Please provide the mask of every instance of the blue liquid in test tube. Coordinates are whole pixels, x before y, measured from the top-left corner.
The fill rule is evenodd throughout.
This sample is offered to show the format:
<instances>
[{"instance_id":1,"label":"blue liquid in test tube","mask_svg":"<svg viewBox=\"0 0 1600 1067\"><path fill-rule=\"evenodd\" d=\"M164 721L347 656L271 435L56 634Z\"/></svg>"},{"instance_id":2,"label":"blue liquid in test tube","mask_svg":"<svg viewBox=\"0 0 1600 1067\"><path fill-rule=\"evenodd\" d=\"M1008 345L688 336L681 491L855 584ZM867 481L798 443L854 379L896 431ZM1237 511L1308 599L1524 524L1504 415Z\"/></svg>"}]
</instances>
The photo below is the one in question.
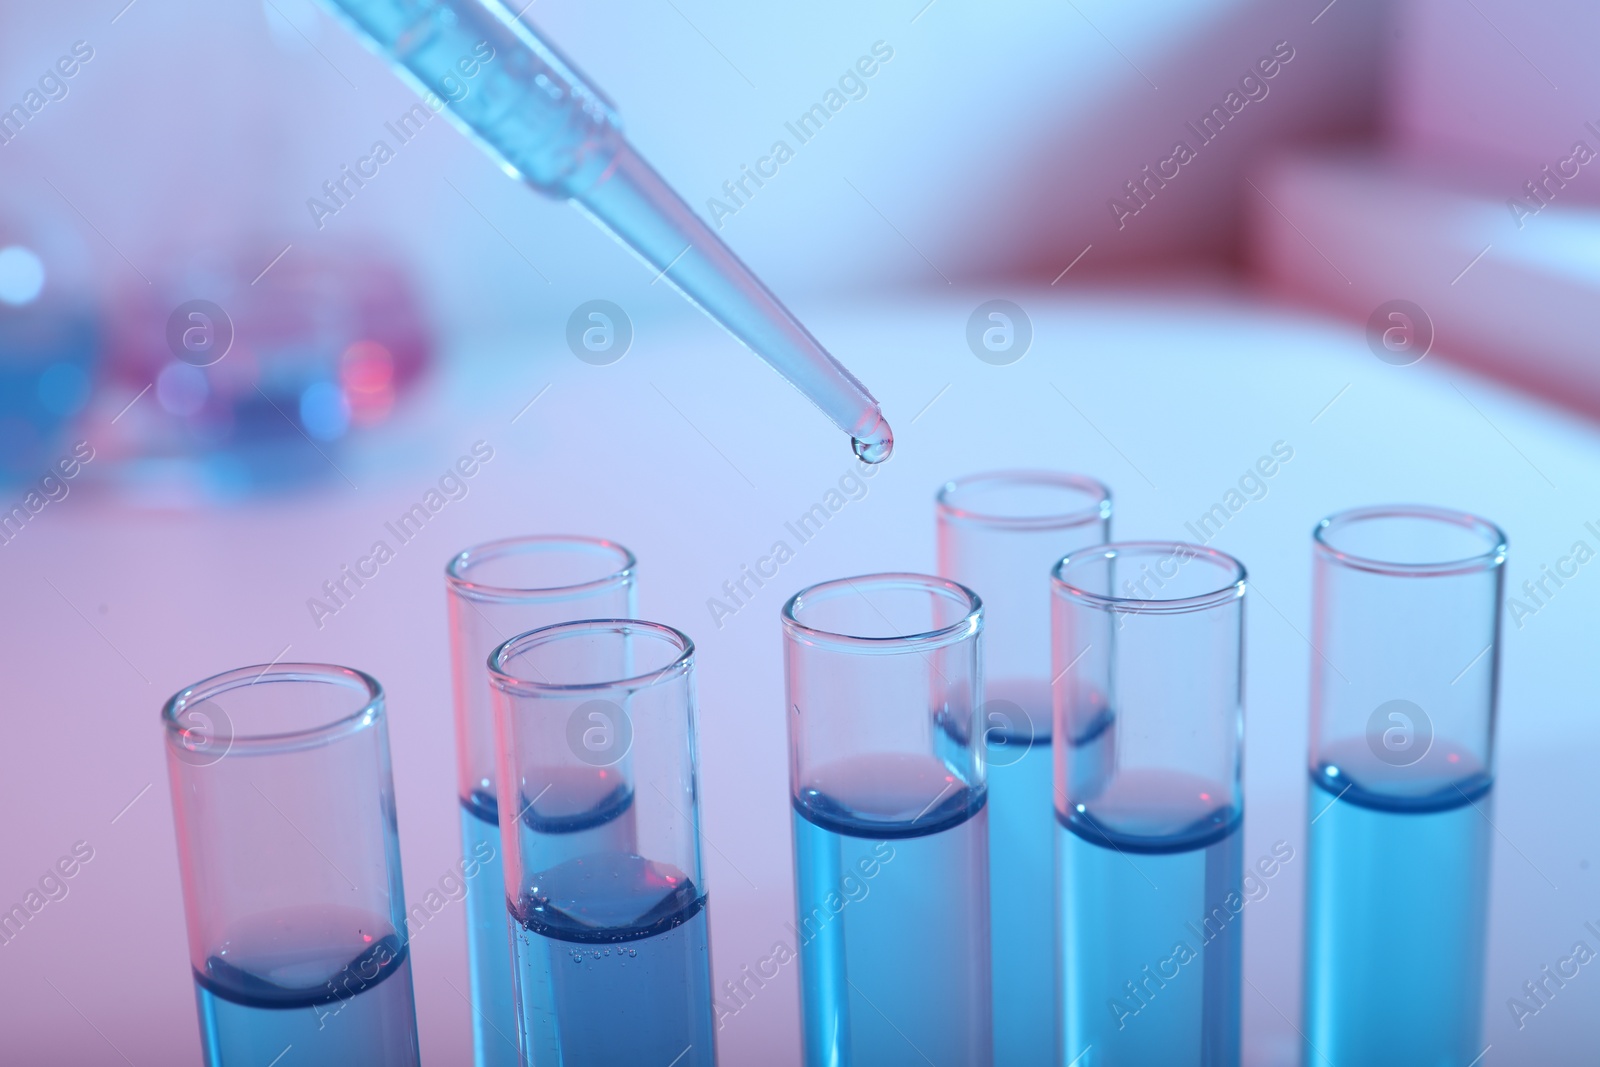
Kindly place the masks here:
<instances>
[{"instance_id":1,"label":"blue liquid in test tube","mask_svg":"<svg viewBox=\"0 0 1600 1067\"><path fill-rule=\"evenodd\" d=\"M327 907L291 909L256 917L248 928L235 931L228 945L195 972L196 993L208 1064L245 1064L261 1060L265 1050L296 1049L327 1064L402 1062L416 1053L407 1037L415 1022L408 949L384 919L346 909Z\"/></svg>"},{"instance_id":2,"label":"blue liquid in test tube","mask_svg":"<svg viewBox=\"0 0 1600 1067\"><path fill-rule=\"evenodd\" d=\"M532 1064L670 1064L676 1067L714 1067L716 1059L708 929L708 902L699 849L691 642L671 628L629 620L592 620L545 627L505 642L492 658L501 766L502 838L506 845L506 901L511 925L514 986L523 1061Z\"/></svg>"},{"instance_id":3,"label":"blue liquid in test tube","mask_svg":"<svg viewBox=\"0 0 1600 1067\"><path fill-rule=\"evenodd\" d=\"M317 1067L412 1067L420 1062L383 692L374 679L351 669L319 664L278 663L226 672L185 689L170 699L163 713L203 1054L207 1067L243 1067L279 1060Z\"/></svg>"},{"instance_id":4,"label":"blue liquid in test tube","mask_svg":"<svg viewBox=\"0 0 1600 1067\"><path fill-rule=\"evenodd\" d=\"M473 1006L474 1062L481 1067L514 1067L517 1063L515 1016L508 929L505 910L497 801L481 788L460 801L463 878L466 890L468 957Z\"/></svg>"},{"instance_id":5,"label":"blue liquid in test tube","mask_svg":"<svg viewBox=\"0 0 1600 1067\"><path fill-rule=\"evenodd\" d=\"M1361 740L1342 757L1336 744L1323 750L1324 765L1312 775L1308 811L1311 817L1308 886L1307 1024L1324 1042L1323 1054L1335 1065L1370 1062L1375 1049L1404 1063L1438 1062L1466 1067L1482 1052L1476 1021L1480 1011L1488 904L1488 871L1493 833L1491 782L1461 747L1436 738L1437 754L1456 761L1437 760L1439 788L1430 796L1397 795L1370 788L1382 775L1365 774L1376 761ZM1425 966L1428 980L1408 984L1405 998L1394 997L1393 976L1413 973Z\"/></svg>"},{"instance_id":6,"label":"blue liquid in test tube","mask_svg":"<svg viewBox=\"0 0 1600 1067\"><path fill-rule=\"evenodd\" d=\"M981 606L973 592L953 582L918 575L888 574L829 582L804 590L789 601L783 612L790 742L797 913L792 931L801 966L803 1061L808 1067L986 1067L993 1062L988 891L988 823L979 705Z\"/></svg>"},{"instance_id":7,"label":"blue liquid in test tube","mask_svg":"<svg viewBox=\"0 0 1600 1067\"><path fill-rule=\"evenodd\" d=\"M1121 775L1092 808L1060 822L1058 853L1063 881L1062 951L1068 962L1066 1047L1083 1056L1080 1064L1236 1064L1238 1060L1238 1002L1242 955L1242 918L1228 906L1230 896L1242 911L1242 820L1237 810L1214 803L1226 787L1192 776L1134 772ZM1184 825L1175 832L1132 832L1112 827L1137 825L1156 812L1162 825Z\"/></svg>"},{"instance_id":8,"label":"blue liquid in test tube","mask_svg":"<svg viewBox=\"0 0 1600 1067\"><path fill-rule=\"evenodd\" d=\"M513 951L518 983L537 1003L554 1005L556 1011L527 1014L537 1062L603 1063L669 1050L669 1057L710 1040L682 1010L682 996L703 1003L710 999L705 895L687 874L668 864L645 860L638 855L636 815L632 788L613 770L556 774L541 802L524 802L523 827L548 866L521 897L513 915ZM618 1005L632 1005L625 1030L617 1028Z\"/></svg>"},{"instance_id":9,"label":"blue liquid in test tube","mask_svg":"<svg viewBox=\"0 0 1600 1067\"><path fill-rule=\"evenodd\" d=\"M935 500L939 573L974 590L984 600L985 679L981 719L986 751L995 1062L1002 1064L1052 1064L1055 1057L1058 999L1054 951L1041 951L1039 937L1053 940L1055 921L1055 849L1058 825L1054 815L1050 646L1050 571L1065 553L1110 540L1111 496L1104 484L1080 475L1043 471L1000 471L962 478L943 485Z\"/></svg>"},{"instance_id":10,"label":"blue liquid in test tube","mask_svg":"<svg viewBox=\"0 0 1600 1067\"><path fill-rule=\"evenodd\" d=\"M1389 1062L1464 1067L1483 1061L1482 1014L1492 820L1494 736L1506 538L1494 524L1468 514L1418 504L1353 509L1325 519L1314 529L1311 724L1303 1059L1340 1067Z\"/></svg>"},{"instance_id":11,"label":"blue liquid in test tube","mask_svg":"<svg viewBox=\"0 0 1600 1067\"><path fill-rule=\"evenodd\" d=\"M490 652L509 636L538 626L585 617L626 617L633 614L636 562L629 550L605 540L565 536L532 536L492 542L470 548L453 558L446 568L458 758L463 881L466 887L469 962L473 1008L474 1063L479 1067L516 1067L519 1061L513 975L496 786L494 729L487 661Z\"/></svg>"},{"instance_id":12,"label":"blue liquid in test tube","mask_svg":"<svg viewBox=\"0 0 1600 1067\"><path fill-rule=\"evenodd\" d=\"M1241 743L1244 568L1228 556L1195 545L1125 542L1069 554L1055 569L1052 587L1052 657L1055 679L1055 790L1059 905L1057 957L1062 1004L1056 1064L1078 1067L1235 1067L1239 1064L1243 926Z\"/></svg>"},{"instance_id":13,"label":"blue liquid in test tube","mask_svg":"<svg viewBox=\"0 0 1600 1067\"><path fill-rule=\"evenodd\" d=\"M985 682L992 966L996 1064L1052 1063L1058 1001L1054 954L1050 946L1055 924L1055 870L1053 859L1057 828L1052 801L1051 714L1048 677ZM1048 565L1036 573L1045 600L1042 632L1048 634ZM1024 728L1011 733L995 719L1000 716L1012 717L1011 708L1020 710ZM1048 647L1044 648L1041 663L1048 670Z\"/></svg>"},{"instance_id":14,"label":"blue liquid in test tube","mask_svg":"<svg viewBox=\"0 0 1600 1067\"><path fill-rule=\"evenodd\" d=\"M865 1064L915 1064L925 1048L935 1063L969 1061L949 1058L949 1050L969 1049L988 1034L974 1031L974 1012L951 1009L965 994L973 976L988 972L987 945L972 919L986 904L987 819L983 792L959 783L937 758L909 757L854 760L819 769L794 805L798 921L796 927L807 985L805 994L808 1062L833 1062L810 1054L815 1049L849 1050L838 1062Z\"/></svg>"}]
</instances>

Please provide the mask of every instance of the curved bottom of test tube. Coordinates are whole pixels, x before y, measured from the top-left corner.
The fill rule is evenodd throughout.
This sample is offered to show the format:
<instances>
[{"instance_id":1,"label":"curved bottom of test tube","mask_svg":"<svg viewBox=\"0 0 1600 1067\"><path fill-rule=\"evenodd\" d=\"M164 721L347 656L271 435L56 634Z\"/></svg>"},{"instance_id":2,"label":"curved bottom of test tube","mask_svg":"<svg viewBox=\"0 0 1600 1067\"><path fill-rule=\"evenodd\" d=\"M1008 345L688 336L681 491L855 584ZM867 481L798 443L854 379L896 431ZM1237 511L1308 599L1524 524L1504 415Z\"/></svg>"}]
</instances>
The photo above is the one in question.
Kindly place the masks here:
<instances>
[{"instance_id":1,"label":"curved bottom of test tube","mask_svg":"<svg viewBox=\"0 0 1600 1067\"><path fill-rule=\"evenodd\" d=\"M870 464L880 464L892 455L894 440L892 430L880 414L876 423L871 431L864 437L852 437L852 448L859 459Z\"/></svg>"}]
</instances>

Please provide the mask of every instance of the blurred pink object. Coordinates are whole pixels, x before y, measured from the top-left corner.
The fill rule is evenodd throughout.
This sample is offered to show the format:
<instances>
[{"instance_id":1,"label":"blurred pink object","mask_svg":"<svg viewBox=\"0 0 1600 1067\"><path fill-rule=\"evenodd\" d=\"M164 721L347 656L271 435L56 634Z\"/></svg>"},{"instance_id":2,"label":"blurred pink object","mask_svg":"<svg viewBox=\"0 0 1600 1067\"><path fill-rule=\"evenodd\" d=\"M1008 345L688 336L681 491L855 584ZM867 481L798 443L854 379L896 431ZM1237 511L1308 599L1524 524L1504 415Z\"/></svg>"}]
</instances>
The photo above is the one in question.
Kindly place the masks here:
<instances>
[{"instance_id":1,"label":"blurred pink object","mask_svg":"<svg viewBox=\"0 0 1600 1067\"><path fill-rule=\"evenodd\" d=\"M113 298L106 371L119 407L148 389L144 396L102 428L108 440L106 469L139 496L165 502L228 499L341 477L333 457L346 440L391 418L403 393L420 378L434 357L434 338L410 276L392 261L368 251L293 246L263 271L269 242L252 242L174 262L149 285L127 284Z\"/></svg>"}]
</instances>

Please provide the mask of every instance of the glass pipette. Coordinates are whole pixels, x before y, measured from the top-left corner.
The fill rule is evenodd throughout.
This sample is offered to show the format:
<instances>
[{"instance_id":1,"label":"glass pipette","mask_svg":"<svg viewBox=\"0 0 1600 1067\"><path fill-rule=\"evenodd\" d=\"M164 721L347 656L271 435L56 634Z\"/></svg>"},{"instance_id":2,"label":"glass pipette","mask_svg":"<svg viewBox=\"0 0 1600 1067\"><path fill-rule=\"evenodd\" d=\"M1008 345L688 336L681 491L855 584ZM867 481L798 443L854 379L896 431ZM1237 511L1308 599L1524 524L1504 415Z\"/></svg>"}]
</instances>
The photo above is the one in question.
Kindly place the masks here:
<instances>
[{"instance_id":1,"label":"glass pipette","mask_svg":"<svg viewBox=\"0 0 1600 1067\"><path fill-rule=\"evenodd\" d=\"M849 371L836 361L626 141L613 105L554 48L496 0L326 0L365 41L420 91L442 98L451 117L510 173L548 195L572 200L657 272L811 399L852 441L856 455L868 462L882 462L892 451L893 435L875 399Z\"/></svg>"}]
</instances>

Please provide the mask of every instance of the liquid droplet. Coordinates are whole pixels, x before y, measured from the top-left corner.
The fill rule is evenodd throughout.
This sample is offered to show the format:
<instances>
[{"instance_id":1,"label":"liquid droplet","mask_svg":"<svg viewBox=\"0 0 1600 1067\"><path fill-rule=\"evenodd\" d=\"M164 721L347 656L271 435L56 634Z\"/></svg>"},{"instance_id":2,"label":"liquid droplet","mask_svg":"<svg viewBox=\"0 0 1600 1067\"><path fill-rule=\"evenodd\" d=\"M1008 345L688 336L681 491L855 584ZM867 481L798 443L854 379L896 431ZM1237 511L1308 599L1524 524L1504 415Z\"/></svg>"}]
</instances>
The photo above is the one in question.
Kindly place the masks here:
<instances>
[{"instance_id":1,"label":"liquid droplet","mask_svg":"<svg viewBox=\"0 0 1600 1067\"><path fill-rule=\"evenodd\" d=\"M870 464L879 464L891 457L894 442L893 433L887 422L880 415L875 425L864 437L852 437L852 447L855 454L863 461Z\"/></svg>"}]
</instances>

